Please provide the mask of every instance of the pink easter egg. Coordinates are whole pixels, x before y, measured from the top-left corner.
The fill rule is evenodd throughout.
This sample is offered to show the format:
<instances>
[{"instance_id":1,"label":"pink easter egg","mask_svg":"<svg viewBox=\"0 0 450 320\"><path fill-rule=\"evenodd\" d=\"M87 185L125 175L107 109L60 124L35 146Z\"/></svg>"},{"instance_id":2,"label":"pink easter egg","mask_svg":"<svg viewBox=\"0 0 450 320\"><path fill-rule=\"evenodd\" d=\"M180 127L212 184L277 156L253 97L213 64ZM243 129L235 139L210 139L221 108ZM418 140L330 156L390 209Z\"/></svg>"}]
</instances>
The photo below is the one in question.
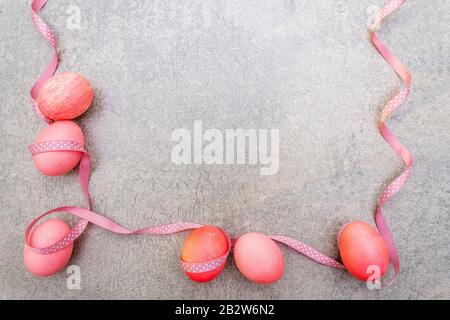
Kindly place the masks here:
<instances>
[{"instance_id":1,"label":"pink easter egg","mask_svg":"<svg viewBox=\"0 0 450 320\"><path fill-rule=\"evenodd\" d=\"M84 113L88 109L92 102L93 98L93 90L89 81L78 73L59 73L47 80L39 90L36 101L41 112L47 117L54 120L68 120L73 119Z\"/></svg>"},{"instance_id":2,"label":"pink easter egg","mask_svg":"<svg viewBox=\"0 0 450 320\"><path fill-rule=\"evenodd\" d=\"M50 276L62 270L68 263L71 257L73 248L73 243L58 252L47 254L41 254L35 253L26 243L24 247L23 256L25 265L28 271L37 276ZM30 245L36 248L45 248L55 243L60 240L69 233L70 227L63 221L59 219L52 219L44 222L37 226L32 232L29 239Z\"/></svg>"},{"instance_id":3,"label":"pink easter egg","mask_svg":"<svg viewBox=\"0 0 450 320\"><path fill-rule=\"evenodd\" d=\"M55 152L46 152L33 155L33 158L35 165L39 171L48 176L57 176L65 174L74 168L80 160L82 155L80 151L57 151ZM57 121L42 129L35 141L35 143L56 140L70 140L75 141L83 145L84 143L84 137L81 129L77 124L72 121Z\"/></svg>"},{"instance_id":4,"label":"pink easter egg","mask_svg":"<svg viewBox=\"0 0 450 320\"><path fill-rule=\"evenodd\" d=\"M228 238L224 231L214 226L203 226L197 229L196 229L189 234L184 243L181 254L181 259L186 262L190 262L197 263L210 261L218 258L226 254L229 249L229 245ZM212 280L218 276L225 267L226 261L224 261L219 267L213 270L199 273L185 272L190 279L197 282L207 282Z\"/></svg>"},{"instance_id":5,"label":"pink easter egg","mask_svg":"<svg viewBox=\"0 0 450 320\"><path fill-rule=\"evenodd\" d=\"M258 233L247 233L239 238L236 243L234 249L234 256L236 264L241 273L250 280L259 283L272 283L278 280L283 275L284 269L284 258L280 249L274 241L265 235Z\"/></svg>"},{"instance_id":6,"label":"pink easter egg","mask_svg":"<svg viewBox=\"0 0 450 320\"><path fill-rule=\"evenodd\" d=\"M377 268L379 276L384 275L388 268L389 264L389 255L387 247L381 235L371 226L365 222L355 221L344 226L340 232L338 241L338 245L343 263L348 271L355 277L360 280L365 281L370 277Z\"/></svg>"}]
</instances>

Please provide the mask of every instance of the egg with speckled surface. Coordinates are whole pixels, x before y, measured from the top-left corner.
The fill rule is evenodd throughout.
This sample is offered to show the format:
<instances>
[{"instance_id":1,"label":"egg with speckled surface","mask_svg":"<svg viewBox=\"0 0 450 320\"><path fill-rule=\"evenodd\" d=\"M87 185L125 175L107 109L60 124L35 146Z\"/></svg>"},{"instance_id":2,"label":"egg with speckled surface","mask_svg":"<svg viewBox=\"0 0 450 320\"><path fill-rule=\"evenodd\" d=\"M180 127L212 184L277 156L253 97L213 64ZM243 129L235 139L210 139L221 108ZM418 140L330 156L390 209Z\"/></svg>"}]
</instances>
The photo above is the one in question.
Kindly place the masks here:
<instances>
[{"instance_id":1,"label":"egg with speckled surface","mask_svg":"<svg viewBox=\"0 0 450 320\"><path fill-rule=\"evenodd\" d=\"M89 81L84 77L77 73L59 73L47 80L40 89L37 95L36 101L39 109L46 117L55 120L68 120L76 118L85 112L92 103L94 93Z\"/></svg>"}]
</instances>

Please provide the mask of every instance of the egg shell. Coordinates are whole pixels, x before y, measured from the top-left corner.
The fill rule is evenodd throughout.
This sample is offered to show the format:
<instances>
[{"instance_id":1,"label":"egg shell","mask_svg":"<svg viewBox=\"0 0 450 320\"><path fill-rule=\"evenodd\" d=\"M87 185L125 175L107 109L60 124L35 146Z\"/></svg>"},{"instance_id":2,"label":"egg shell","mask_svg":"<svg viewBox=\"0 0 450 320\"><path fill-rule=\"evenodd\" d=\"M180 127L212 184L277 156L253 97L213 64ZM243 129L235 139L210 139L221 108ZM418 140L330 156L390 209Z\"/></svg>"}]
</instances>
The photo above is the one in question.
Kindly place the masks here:
<instances>
[{"instance_id":1,"label":"egg shell","mask_svg":"<svg viewBox=\"0 0 450 320\"><path fill-rule=\"evenodd\" d=\"M71 257L73 249L73 243L58 252L47 254L40 254L33 252L31 248L26 244L24 245L23 256L25 265L28 271L37 276L50 276L62 270L68 263ZM32 232L29 239L30 245L36 248L45 248L55 243L60 240L69 233L70 227L63 221L59 219L52 219L44 222L37 226Z\"/></svg>"},{"instance_id":2,"label":"egg shell","mask_svg":"<svg viewBox=\"0 0 450 320\"><path fill-rule=\"evenodd\" d=\"M49 176L57 176L65 174L74 168L80 160L82 155L80 151L59 151L55 152L46 152L33 155L33 160L37 169L42 173ZM77 124L72 121L57 121L42 129L35 141L35 143L56 140L72 140L84 145L84 137L81 129Z\"/></svg>"},{"instance_id":3,"label":"egg shell","mask_svg":"<svg viewBox=\"0 0 450 320\"><path fill-rule=\"evenodd\" d=\"M247 233L239 238L236 243L234 249L234 257L237 267L244 276L250 280L259 283L272 283L280 279L284 271L284 258L280 249L274 241L265 235L258 233Z\"/></svg>"},{"instance_id":4,"label":"egg shell","mask_svg":"<svg viewBox=\"0 0 450 320\"><path fill-rule=\"evenodd\" d=\"M378 266L380 271L380 276L384 275L388 268L389 264L389 255L387 247L381 235L371 226L368 223L356 221L345 225L341 231L339 242L339 248L341 257L344 265L349 272L355 277L360 280L365 281L373 274L373 270L367 270L371 266Z\"/></svg>"},{"instance_id":5,"label":"egg shell","mask_svg":"<svg viewBox=\"0 0 450 320\"><path fill-rule=\"evenodd\" d=\"M222 230L214 226L203 226L191 232L184 242L181 254L181 259L186 262L194 262L192 263L204 262L216 259L225 254L229 249L228 237ZM185 272L190 279L197 282L207 282L212 280L220 274L225 266L226 262L223 262L220 267L210 271L201 273L195 273Z\"/></svg>"},{"instance_id":6,"label":"egg shell","mask_svg":"<svg viewBox=\"0 0 450 320\"><path fill-rule=\"evenodd\" d=\"M41 112L47 117L54 120L68 120L73 119L84 113L88 109L92 102L93 98L93 90L89 81L78 73L59 73L47 80L39 90L36 101Z\"/></svg>"}]
</instances>

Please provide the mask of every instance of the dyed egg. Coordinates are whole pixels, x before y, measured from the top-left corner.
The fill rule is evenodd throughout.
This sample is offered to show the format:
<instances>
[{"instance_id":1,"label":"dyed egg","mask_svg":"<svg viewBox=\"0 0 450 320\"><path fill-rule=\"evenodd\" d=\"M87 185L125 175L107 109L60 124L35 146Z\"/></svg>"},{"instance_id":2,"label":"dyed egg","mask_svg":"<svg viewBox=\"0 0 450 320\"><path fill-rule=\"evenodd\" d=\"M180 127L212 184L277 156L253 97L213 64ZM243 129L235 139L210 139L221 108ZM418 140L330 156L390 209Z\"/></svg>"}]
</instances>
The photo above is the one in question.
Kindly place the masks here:
<instances>
[{"instance_id":1,"label":"dyed egg","mask_svg":"<svg viewBox=\"0 0 450 320\"><path fill-rule=\"evenodd\" d=\"M37 96L36 102L41 112L47 117L54 120L68 120L73 119L84 113L88 109L92 102L93 98L93 90L88 80L79 74L75 73L60 73L48 79L40 89Z\"/></svg>"},{"instance_id":2,"label":"dyed egg","mask_svg":"<svg viewBox=\"0 0 450 320\"><path fill-rule=\"evenodd\" d=\"M186 239L183 246L181 254L181 259L186 262L191 262L195 263L200 262L204 262L216 259L227 253L229 246L228 239L223 230L213 226L203 226L193 231ZM225 265L226 261L224 261L222 265L215 269L207 272L197 273L185 272L188 277L194 281L199 282L207 282L212 280L221 273Z\"/></svg>"},{"instance_id":3,"label":"dyed egg","mask_svg":"<svg viewBox=\"0 0 450 320\"><path fill-rule=\"evenodd\" d=\"M284 269L284 258L280 249L274 241L265 235L258 233L247 233L239 238L236 243L234 249L234 257L237 267L244 276L250 280L259 283L272 283L278 280L283 275Z\"/></svg>"},{"instance_id":4,"label":"dyed egg","mask_svg":"<svg viewBox=\"0 0 450 320\"><path fill-rule=\"evenodd\" d=\"M62 175L73 169L77 165L80 160L82 155L81 152L75 151L58 151L56 152L46 152L33 155L33 160L38 170L44 174L50 176L55 176ZM35 141L35 143L56 140L70 140L75 141L83 145L84 143L84 138L80 127L72 121L57 121L42 129Z\"/></svg>"},{"instance_id":5,"label":"dyed egg","mask_svg":"<svg viewBox=\"0 0 450 320\"><path fill-rule=\"evenodd\" d=\"M39 254L34 252L26 243L23 252L23 256L25 265L28 271L37 276L50 276L62 270L68 263L71 257L73 248L73 243L65 248L57 252L49 254ZM70 227L63 221L59 219L52 219L44 222L36 227L32 232L29 239L30 245L36 248L45 248L55 243L60 240L69 233Z\"/></svg>"},{"instance_id":6,"label":"dyed egg","mask_svg":"<svg viewBox=\"0 0 450 320\"><path fill-rule=\"evenodd\" d=\"M383 239L377 231L367 223L363 222L353 222L344 226L340 233L339 241L338 245L343 263L348 271L355 277L365 282L373 273L373 266L378 267L380 271L379 276L384 275L389 265L389 256L387 247Z\"/></svg>"}]
</instances>

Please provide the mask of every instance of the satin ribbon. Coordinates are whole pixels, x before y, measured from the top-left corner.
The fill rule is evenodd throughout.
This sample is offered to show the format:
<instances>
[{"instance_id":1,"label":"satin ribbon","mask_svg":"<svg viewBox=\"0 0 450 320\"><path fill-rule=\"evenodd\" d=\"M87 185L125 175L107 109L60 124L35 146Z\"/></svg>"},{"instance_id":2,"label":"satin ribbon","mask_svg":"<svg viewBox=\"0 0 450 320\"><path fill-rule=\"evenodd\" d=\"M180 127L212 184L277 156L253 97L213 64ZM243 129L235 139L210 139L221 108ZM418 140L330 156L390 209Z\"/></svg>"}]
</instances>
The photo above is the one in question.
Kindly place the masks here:
<instances>
[{"instance_id":1,"label":"satin ribbon","mask_svg":"<svg viewBox=\"0 0 450 320\"><path fill-rule=\"evenodd\" d=\"M375 219L379 233L383 238L387 246L389 252L390 260L394 268L394 274L393 279L388 282L388 285L392 284L395 280L400 270L400 263L396 247L392 236L382 212L383 205L388 201L399 191L400 191L407 181L412 169L413 159L411 154L398 140L388 128L385 123L388 118L406 99L410 93L410 89L412 77L409 71L390 51L381 41L375 31L376 27L389 15L403 4L406 0L390 0L380 11L375 18L370 34L371 41L375 47L387 62L404 82L405 86L387 103L383 109L379 125L380 132L386 141L395 151L403 161L407 168L384 189L377 203L375 214Z\"/></svg>"},{"instance_id":2,"label":"satin ribbon","mask_svg":"<svg viewBox=\"0 0 450 320\"><path fill-rule=\"evenodd\" d=\"M35 252L39 254L49 254L57 252L72 244L84 231L89 222L114 233L126 235L137 235L141 234L156 235L166 235L198 228L203 225L189 222L184 222L148 227L136 230L130 230L103 216L90 210L91 206L88 186L89 178L90 157L82 145L75 141L65 140L55 140L30 145L29 149L32 155L47 152L73 151L82 153L79 171L80 181L84 196L88 205L88 209L74 206L61 207L50 210L33 220L27 228L25 235L27 245ZM55 243L45 248L38 248L32 247L29 241L32 229L38 221L48 215L57 212L66 212L82 219L71 229L67 235ZM52 62L35 83L31 91L33 107L38 115L49 124L53 122L41 113L35 101L38 92L44 82L54 74L58 65L56 40L51 30L37 14L48 0L33 0L32 5L32 20L38 30L51 45L54 50L54 56ZM298 240L284 236L271 236L271 238L324 265L345 270L342 264L312 248ZM185 271L195 273L213 270L221 266L226 260L236 239L230 239L227 234L229 249L224 255L210 261L195 263L180 260L182 267Z\"/></svg>"},{"instance_id":3,"label":"satin ribbon","mask_svg":"<svg viewBox=\"0 0 450 320\"><path fill-rule=\"evenodd\" d=\"M53 152L70 151L83 153L82 154L79 167L79 179L81 188L86 202L89 209L91 208L91 201L89 191L90 160L90 156L84 148L84 146L75 141L67 140L52 140L50 141L46 141L30 145L28 148L32 156L42 153L49 152Z\"/></svg>"},{"instance_id":4,"label":"satin ribbon","mask_svg":"<svg viewBox=\"0 0 450 320\"><path fill-rule=\"evenodd\" d=\"M53 58L50 64L41 74L38 79L33 85L30 92L32 106L35 112L45 123L50 124L54 122L53 120L46 117L40 110L36 100L39 91L45 82L50 78L51 78L57 69L59 61L58 57L56 37L47 24L39 17L38 12L44 7L48 0L32 0L31 7L32 21L36 28L49 43L53 50ZM29 149L32 155L44 152L71 151L77 151L82 153L79 168L79 177L81 189L88 208L91 209L91 201L89 193L90 157L90 156L84 148L83 146L74 141L67 141L61 140L59 141L49 141L36 144L29 146ZM88 225L87 221L79 221L75 227L83 232ZM49 143L53 143L51 147L48 147Z\"/></svg>"},{"instance_id":5,"label":"satin ribbon","mask_svg":"<svg viewBox=\"0 0 450 320\"><path fill-rule=\"evenodd\" d=\"M37 115L48 124L52 123L53 121L45 116L40 110L36 101L37 95L40 89L47 79L48 80L54 74L58 66L58 59L57 44L56 39L53 33L46 23L38 16L38 13L46 3L48 0L33 0L31 6L32 21L37 29L41 34L50 44L53 50L53 58L50 64L42 73L38 79L34 84L31 89L30 94L32 102L32 106Z\"/></svg>"},{"instance_id":6,"label":"satin ribbon","mask_svg":"<svg viewBox=\"0 0 450 320\"><path fill-rule=\"evenodd\" d=\"M182 222L148 227L135 230L128 229L120 225L112 220L90 210L84 208L73 206L65 206L49 210L32 221L27 228L25 235L27 245L35 252L39 254L49 254L57 252L72 244L83 232L88 222L111 232L124 235L167 235L198 228L203 226L200 224L189 222ZM45 248L37 248L32 246L29 241L32 229L38 221L48 215L57 212L64 212L81 218L80 222L72 228L67 235L55 243ZM284 236L275 236L269 236L274 240L287 246L317 262L324 265L340 269L346 269L342 264L298 240ZM183 270L194 273L199 273L214 270L225 262L230 253L232 247L237 239L231 239L227 236L229 245L228 250L224 255L212 260L197 263L187 262L180 259Z\"/></svg>"},{"instance_id":7,"label":"satin ribbon","mask_svg":"<svg viewBox=\"0 0 450 320\"><path fill-rule=\"evenodd\" d=\"M109 231L124 235L137 235L141 234L156 235L166 235L198 228L203 225L189 222L182 222L148 227L135 230L130 230L103 216L90 210L89 183L89 169L90 157L83 146L74 141L64 140L59 140L39 143L29 146L30 151L33 155L45 152L73 151L82 153L82 158L80 164L80 182L84 196L88 204L88 209L74 206L65 206L50 210L33 220L27 228L25 235L27 245L35 252L41 254L50 254L61 250L71 244L82 234L89 222ZM380 132L386 140L396 151L403 160L407 166L407 170L390 184L384 191L379 199L375 216L378 228L388 247L391 260L394 266L396 276L399 270L399 263L396 249L390 233L381 211L382 205L401 189L409 176L412 160L410 153L403 147L383 123L389 115L404 101L410 90L411 75L408 71L389 51L381 42L373 29L371 35L372 42L386 60L406 83L406 87L397 94L384 108L380 124ZM29 241L32 230L35 224L44 217L55 212L66 212L82 219L73 227L67 235L55 243L45 248L35 248L31 246ZM36 96L43 83L54 74L58 65L57 49L55 37L49 28L37 14L48 0L32 0L32 18L36 27L44 37L51 45L54 50L53 61L41 75L30 92L33 106L37 114L47 123L53 122L41 113L36 103ZM287 246L321 264L340 269L346 269L342 264L298 240L285 236L275 235L270 237L274 240ZM226 260L236 239L230 239L227 234L229 249L224 255L213 260L197 263L181 261L182 267L185 271L195 273L213 270L221 266ZM378 25L383 19L401 5L405 0L395 0L389 2L376 17L374 26Z\"/></svg>"}]
</instances>

